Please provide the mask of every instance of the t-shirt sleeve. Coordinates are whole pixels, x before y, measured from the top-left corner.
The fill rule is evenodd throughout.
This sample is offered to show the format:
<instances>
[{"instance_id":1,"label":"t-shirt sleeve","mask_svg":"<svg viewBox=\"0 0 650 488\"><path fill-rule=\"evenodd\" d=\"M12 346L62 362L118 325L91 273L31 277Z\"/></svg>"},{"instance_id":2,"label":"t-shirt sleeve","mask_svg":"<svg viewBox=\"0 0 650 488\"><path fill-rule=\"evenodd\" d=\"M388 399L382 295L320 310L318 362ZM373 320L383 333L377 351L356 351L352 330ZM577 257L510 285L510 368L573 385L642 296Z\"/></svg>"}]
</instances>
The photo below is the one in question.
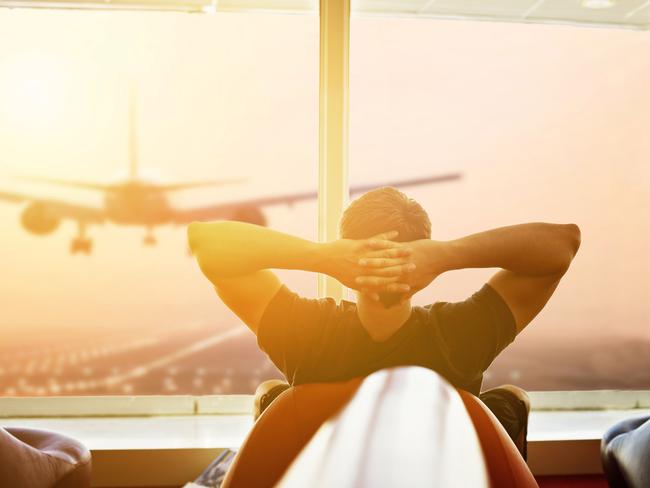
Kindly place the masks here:
<instances>
[{"instance_id":1,"label":"t-shirt sleeve","mask_svg":"<svg viewBox=\"0 0 650 488\"><path fill-rule=\"evenodd\" d=\"M333 338L329 337L333 332L331 325L335 322L337 304L332 298L314 299L304 298L293 292L283 285L278 291L266 308L258 326L257 339L259 346L292 384L302 382L300 377L306 377L315 362L327 352L322 350L332 343Z\"/></svg>"},{"instance_id":2,"label":"t-shirt sleeve","mask_svg":"<svg viewBox=\"0 0 650 488\"><path fill-rule=\"evenodd\" d=\"M490 285L485 284L480 290L464 301L452 303L446 302L440 302L433 305L433 309L451 366L461 375L469 380L477 378L485 371L500 352L515 339L516 331L516 324L511 311L501 296Z\"/></svg>"}]
</instances>

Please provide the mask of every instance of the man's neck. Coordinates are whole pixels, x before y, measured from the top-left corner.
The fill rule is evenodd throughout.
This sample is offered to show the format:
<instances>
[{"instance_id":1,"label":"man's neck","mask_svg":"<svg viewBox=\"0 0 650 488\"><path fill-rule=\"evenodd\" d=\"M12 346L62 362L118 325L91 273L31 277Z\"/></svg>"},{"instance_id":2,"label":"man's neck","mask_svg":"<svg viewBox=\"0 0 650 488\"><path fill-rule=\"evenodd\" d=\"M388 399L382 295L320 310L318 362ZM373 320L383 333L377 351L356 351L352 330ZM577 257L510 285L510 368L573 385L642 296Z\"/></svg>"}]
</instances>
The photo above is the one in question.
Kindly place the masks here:
<instances>
[{"instance_id":1,"label":"man's neck","mask_svg":"<svg viewBox=\"0 0 650 488\"><path fill-rule=\"evenodd\" d=\"M357 303L357 313L361 323L374 342L382 342L388 339L400 329L409 318L411 314L411 304L410 300L386 309L381 303L375 302L363 296L359 296Z\"/></svg>"}]
</instances>

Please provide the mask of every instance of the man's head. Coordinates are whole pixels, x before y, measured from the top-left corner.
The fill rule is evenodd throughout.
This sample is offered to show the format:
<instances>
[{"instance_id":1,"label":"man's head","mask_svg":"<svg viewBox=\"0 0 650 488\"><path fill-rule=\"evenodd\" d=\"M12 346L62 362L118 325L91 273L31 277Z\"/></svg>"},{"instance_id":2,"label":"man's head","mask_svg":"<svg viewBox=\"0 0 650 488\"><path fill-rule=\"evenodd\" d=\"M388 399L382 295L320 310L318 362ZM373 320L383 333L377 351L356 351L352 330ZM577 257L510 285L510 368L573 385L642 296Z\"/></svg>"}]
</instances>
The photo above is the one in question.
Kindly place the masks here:
<instances>
[{"instance_id":1,"label":"man's head","mask_svg":"<svg viewBox=\"0 0 650 488\"><path fill-rule=\"evenodd\" d=\"M427 239L431 237L431 225L428 215L419 203L393 187L383 187L368 192L352 202L344 212L340 222L340 237L348 239L365 239L384 232L395 230L400 233L395 241L406 242L421 239ZM403 296L399 293L379 293L380 300L387 309L400 301Z\"/></svg>"}]
</instances>

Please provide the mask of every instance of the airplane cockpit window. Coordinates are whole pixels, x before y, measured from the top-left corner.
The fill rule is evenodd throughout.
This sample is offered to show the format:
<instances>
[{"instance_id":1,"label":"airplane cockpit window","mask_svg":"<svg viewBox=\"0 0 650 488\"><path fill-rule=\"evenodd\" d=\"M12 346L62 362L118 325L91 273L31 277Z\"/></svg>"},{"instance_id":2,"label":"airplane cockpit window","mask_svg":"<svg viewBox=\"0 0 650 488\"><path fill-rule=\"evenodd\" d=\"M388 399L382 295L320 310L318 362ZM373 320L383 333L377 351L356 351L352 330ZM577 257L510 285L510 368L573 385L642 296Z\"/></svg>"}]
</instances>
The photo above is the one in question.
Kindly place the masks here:
<instances>
[{"instance_id":1,"label":"airplane cockpit window","mask_svg":"<svg viewBox=\"0 0 650 488\"><path fill-rule=\"evenodd\" d=\"M232 12L203 15L169 12L0 10L0 223L0 396L198 394L252 393L260 382L279 374L257 347L255 338L220 301L188 252L185 226L193 220L233 219L267 225L316 240L317 219L318 91L318 16ZM305 295L316 296L317 277L287 272L282 274L289 287Z\"/></svg>"},{"instance_id":2,"label":"airplane cockpit window","mask_svg":"<svg viewBox=\"0 0 650 488\"><path fill-rule=\"evenodd\" d=\"M359 2L351 23L350 185L387 176L414 178L427 174L458 175L454 179L406 190L407 194L420 202L430 215L433 238L447 240L496 227L527 222L577 223L583 232L581 249L547 306L494 362L485 376L484 388L510 382L529 390L649 389L650 328L649 324L650 256L647 251L650 236L650 194L647 187L650 182L650 65L647 61L650 47L647 31L554 25L540 25L399 17L385 10L384 15L365 15L364 10L371 2ZM414 296L417 304L463 300L480 288L495 270L467 270L444 273L425 291ZM432 10L482 8L490 2L426 2ZM616 18L616 10L598 13L599 18ZM546 9L557 3L536 1ZM578 2L572 2L566 9L578 10Z\"/></svg>"}]
</instances>

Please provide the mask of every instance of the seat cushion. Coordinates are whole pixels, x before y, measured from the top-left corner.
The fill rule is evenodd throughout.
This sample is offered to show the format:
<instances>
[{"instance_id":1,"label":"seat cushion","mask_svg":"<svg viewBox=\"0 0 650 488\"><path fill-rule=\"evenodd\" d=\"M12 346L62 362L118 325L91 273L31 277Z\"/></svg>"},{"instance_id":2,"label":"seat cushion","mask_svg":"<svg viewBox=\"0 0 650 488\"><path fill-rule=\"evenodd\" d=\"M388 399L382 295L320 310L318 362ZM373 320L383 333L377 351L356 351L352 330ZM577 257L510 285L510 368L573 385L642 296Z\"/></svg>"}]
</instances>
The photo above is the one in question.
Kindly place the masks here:
<instances>
[{"instance_id":1,"label":"seat cushion","mask_svg":"<svg viewBox=\"0 0 650 488\"><path fill-rule=\"evenodd\" d=\"M62 434L36 429L14 428L0 429L0 462L3 468L0 472L0 486L40 488L50 487L61 488L90 487L91 463L91 456L89 450L79 442Z\"/></svg>"},{"instance_id":2,"label":"seat cushion","mask_svg":"<svg viewBox=\"0 0 650 488\"><path fill-rule=\"evenodd\" d=\"M601 444L601 458L604 470L610 485L615 488L644 488L650 486L650 416L645 416L622 421L614 425L604 434Z\"/></svg>"}]
</instances>

